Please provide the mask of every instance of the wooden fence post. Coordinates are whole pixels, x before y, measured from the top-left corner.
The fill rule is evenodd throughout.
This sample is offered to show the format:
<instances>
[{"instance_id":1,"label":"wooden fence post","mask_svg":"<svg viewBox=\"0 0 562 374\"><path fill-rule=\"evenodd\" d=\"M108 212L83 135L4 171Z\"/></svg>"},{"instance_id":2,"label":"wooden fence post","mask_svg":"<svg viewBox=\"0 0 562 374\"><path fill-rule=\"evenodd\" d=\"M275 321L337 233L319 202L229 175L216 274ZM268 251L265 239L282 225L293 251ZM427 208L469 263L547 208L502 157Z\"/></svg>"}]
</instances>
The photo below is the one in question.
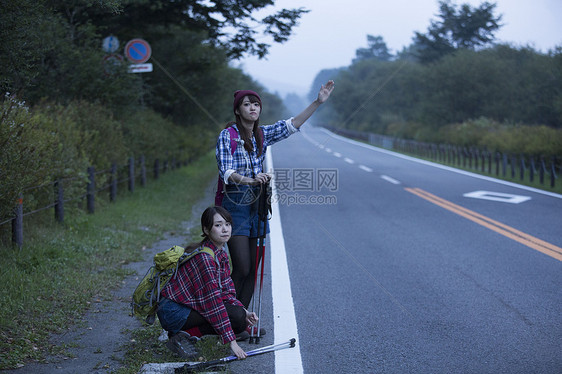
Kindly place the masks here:
<instances>
[{"instance_id":1,"label":"wooden fence post","mask_svg":"<svg viewBox=\"0 0 562 374\"><path fill-rule=\"evenodd\" d=\"M59 223L63 223L64 221L64 198L63 185L61 180L57 179L55 182L54 186L55 190L55 204L54 208L55 218Z\"/></svg>"},{"instance_id":2,"label":"wooden fence post","mask_svg":"<svg viewBox=\"0 0 562 374\"><path fill-rule=\"evenodd\" d=\"M135 175L134 166L134 158L132 157L129 158L128 169L129 170L128 177L128 188L130 192L134 192Z\"/></svg>"},{"instance_id":3,"label":"wooden fence post","mask_svg":"<svg viewBox=\"0 0 562 374\"><path fill-rule=\"evenodd\" d=\"M23 245L23 195L20 193L17 200L17 204L14 210L14 217L12 220L12 242L17 245L20 249Z\"/></svg>"},{"instance_id":4,"label":"wooden fence post","mask_svg":"<svg viewBox=\"0 0 562 374\"><path fill-rule=\"evenodd\" d=\"M95 211L95 170L93 166L89 166L88 169L89 182L87 186L87 209L88 213L93 214Z\"/></svg>"},{"instance_id":5,"label":"wooden fence post","mask_svg":"<svg viewBox=\"0 0 562 374\"><path fill-rule=\"evenodd\" d=\"M113 162L111 166L111 172L110 193L110 201L115 203L116 199L117 191L118 179L117 170L117 166L115 162Z\"/></svg>"}]
</instances>

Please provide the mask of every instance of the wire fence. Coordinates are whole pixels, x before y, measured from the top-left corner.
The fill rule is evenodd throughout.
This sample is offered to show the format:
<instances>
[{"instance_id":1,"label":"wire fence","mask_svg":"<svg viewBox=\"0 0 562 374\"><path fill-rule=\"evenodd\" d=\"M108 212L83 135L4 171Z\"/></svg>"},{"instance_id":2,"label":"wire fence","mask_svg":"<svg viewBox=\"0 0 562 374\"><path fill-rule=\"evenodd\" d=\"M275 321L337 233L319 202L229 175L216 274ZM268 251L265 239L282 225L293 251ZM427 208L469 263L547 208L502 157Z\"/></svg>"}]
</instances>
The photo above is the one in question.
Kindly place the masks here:
<instances>
[{"instance_id":1,"label":"wire fence","mask_svg":"<svg viewBox=\"0 0 562 374\"><path fill-rule=\"evenodd\" d=\"M542 156L519 154L510 154L474 147L462 147L453 145L422 142L397 138L389 136L351 130L325 127L333 132L348 137L363 141L381 148L392 150L449 165L475 171L483 174L494 175L501 178L537 183L544 186L548 183L551 188L555 189L558 176L562 170L562 155L546 159Z\"/></svg>"},{"instance_id":2,"label":"wire fence","mask_svg":"<svg viewBox=\"0 0 562 374\"><path fill-rule=\"evenodd\" d=\"M113 163L109 168L96 171L92 165L83 173L68 178L57 178L52 182L26 188L19 194L12 214L0 219L0 228L12 224L12 242L19 247L23 247L24 237L23 222L25 217L50 209L54 209L54 219L60 223L64 223L65 208L67 204L75 202L83 206L85 201L85 208L88 213L95 213L97 198L103 198L102 193L109 193L106 197L111 202L115 202L122 185L126 184L128 192L134 192L137 181L143 188L146 184L151 173L152 179L157 180L161 174L188 164L189 160L179 162L174 159L155 159L152 166L152 173L147 172L145 156L141 156L137 159L130 157L126 164L120 165Z\"/></svg>"}]
</instances>

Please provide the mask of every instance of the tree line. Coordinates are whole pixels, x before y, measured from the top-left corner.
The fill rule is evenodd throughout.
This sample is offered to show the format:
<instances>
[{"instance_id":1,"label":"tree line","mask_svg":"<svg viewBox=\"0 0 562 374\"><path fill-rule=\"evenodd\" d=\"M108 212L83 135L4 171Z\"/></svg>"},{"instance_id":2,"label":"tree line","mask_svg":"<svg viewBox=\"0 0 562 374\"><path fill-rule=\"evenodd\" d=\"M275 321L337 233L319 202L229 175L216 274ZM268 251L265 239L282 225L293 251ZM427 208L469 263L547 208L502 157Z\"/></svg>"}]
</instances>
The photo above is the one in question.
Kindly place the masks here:
<instances>
[{"instance_id":1,"label":"tree line","mask_svg":"<svg viewBox=\"0 0 562 374\"><path fill-rule=\"evenodd\" d=\"M271 0L244 1L168 0L4 0L0 5L0 219L9 215L17 197L24 189L73 175L84 175L88 165L102 170L113 162L124 163L129 155L160 156L164 153L179 160L189 159L212 148L218 133L232 117L231 105L234 91L241 88L258 90L269 104L264 108L263 119L278 118L283 108L281 100L268 92L249 76L231 65L232 61L247 55L266 56L271 44L286 42L305 9L284 9L261 16L275 2ZM127 60L122 56L124 43L134 38L141 38L150 43L154 72L138 74L129 73ZM108 52L102 51L102 39L111 35L119 40L121 45L116 58L108 59Z\"/></svg>"},{"instance_id":2,"label":"tree line","mask_svg":"<svg viewBox=\"0 0 562 374\"><path fill-rule=\"evenodd\" d=\"M382 36L367 35L368 47L357 49L355 58L349 67L323 71L316 77L315 86L327 76L336 76L338 87L329 103L329 109L319 113L323 122L333 126L422 141L484 147L496 151L560 157L562 149L562 46L546 53L540 52L529 46L517 47L512 45L494 43L494 34L501 26L501 16L495 15L495 4L486 2L475 8L465 4L458 6L448 1L440 1L438 19L432 21L425 34L415 32L412 44L394 55L390 53Z\"/></svg>"}]
</instances>

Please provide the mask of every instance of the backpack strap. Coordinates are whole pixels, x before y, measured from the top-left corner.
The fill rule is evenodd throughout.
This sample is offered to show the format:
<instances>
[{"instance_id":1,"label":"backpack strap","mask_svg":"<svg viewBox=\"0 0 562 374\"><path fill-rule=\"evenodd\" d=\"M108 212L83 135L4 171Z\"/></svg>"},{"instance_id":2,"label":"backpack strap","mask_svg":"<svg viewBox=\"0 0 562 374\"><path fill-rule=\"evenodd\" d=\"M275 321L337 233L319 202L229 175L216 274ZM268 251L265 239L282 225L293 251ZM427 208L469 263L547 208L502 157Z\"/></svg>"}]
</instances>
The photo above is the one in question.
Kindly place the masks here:
<instances>
[{"instance_id":1,"label":"backpack strap","mask_svg":"<svg viewBox=\"0 0 562 374\"><path fill-rule=\"evenodd\" d=\"M231 155L233 155L237 147L238 142L236 140L239 138L238 133L234 127L235 126L229 126L228 129L230 136ZM258 126L258 128L261 133L261 142L260 146L263 150L264 137L264 134L262 126Z\"/></svg>"},{"instance_id":2,"label":"backpack strap","mask_svg":"<svg viewBox=\"0 0 562 374\"><path fill-rule=\"evenodd\" d=\"M230 136L231 155L233 155L237 147L237 143L238 144L236 141L238 138L238 133L234 127L233 126L229 126L228 129Z\"/></svg>"}]
</instances>

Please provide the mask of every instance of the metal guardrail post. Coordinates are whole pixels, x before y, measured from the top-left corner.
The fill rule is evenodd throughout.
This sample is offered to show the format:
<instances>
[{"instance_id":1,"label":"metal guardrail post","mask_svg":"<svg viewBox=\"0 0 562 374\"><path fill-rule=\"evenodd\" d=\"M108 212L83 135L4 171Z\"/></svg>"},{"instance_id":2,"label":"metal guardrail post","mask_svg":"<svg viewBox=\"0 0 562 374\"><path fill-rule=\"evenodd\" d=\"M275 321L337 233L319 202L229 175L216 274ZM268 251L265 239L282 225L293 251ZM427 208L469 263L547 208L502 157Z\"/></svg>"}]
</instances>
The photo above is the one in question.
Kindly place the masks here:
<instances>
[{"instance_id":1,"label":"metal guardrail post","mask_svg":"<svg viewBox=\"0 0 562 374\"><path fill-rule=\"evenodd\" d=\"M551 162L551 182L550 184L553 189L555 186L555 179L557 178L556 173L556 158L554 157L552 157Z\"/></svg>"},{"instance_id":2,"label":"metal guardrail post","mask_svg":"<svg viewBox=\"0 0 562 374\"><path fill-rule=\"evenodd\" d=\"M540 160L539 173L539 177L540 183L542 186L544 183L544 178L546 170L546 167L544 161L544 159L541 155Z\"/></svg>"},{"instance_id":3,"label":"metal guardrail post","mask_svg":"<svg viewBox=\"0 0 562 374\"><path fill-rule=\"evenodd\" d=\"M530 159L530 182L533 182L534 180L534 176L536 172L535 161L534 162L534 157L531 156Z\"/></svg>"}]
</instances>

